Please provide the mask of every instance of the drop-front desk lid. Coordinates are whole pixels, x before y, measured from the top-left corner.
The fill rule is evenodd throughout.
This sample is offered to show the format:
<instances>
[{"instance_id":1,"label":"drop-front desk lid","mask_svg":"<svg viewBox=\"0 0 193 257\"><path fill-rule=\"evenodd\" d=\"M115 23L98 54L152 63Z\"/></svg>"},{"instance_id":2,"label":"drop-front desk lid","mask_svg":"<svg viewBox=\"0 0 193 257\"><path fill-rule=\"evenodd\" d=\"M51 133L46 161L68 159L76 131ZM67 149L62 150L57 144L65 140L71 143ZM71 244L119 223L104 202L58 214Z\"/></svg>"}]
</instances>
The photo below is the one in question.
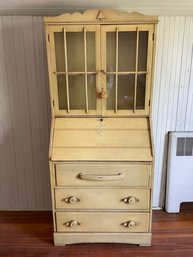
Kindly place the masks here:
<instances>
[{"instance_id":1,"label":"drop-front desk lid","mask_svg":"<svg viewBox=\"0 0 193 257\"><path fill-rule=\"evenodd\" d=\"M152 161L153 157L152 156L151 141L149 123L148 118L102 118L104 119L96 118L55 118L52 130L50 146L50 159L53 161L116 161Z\"/></svg>"}]
</instances>

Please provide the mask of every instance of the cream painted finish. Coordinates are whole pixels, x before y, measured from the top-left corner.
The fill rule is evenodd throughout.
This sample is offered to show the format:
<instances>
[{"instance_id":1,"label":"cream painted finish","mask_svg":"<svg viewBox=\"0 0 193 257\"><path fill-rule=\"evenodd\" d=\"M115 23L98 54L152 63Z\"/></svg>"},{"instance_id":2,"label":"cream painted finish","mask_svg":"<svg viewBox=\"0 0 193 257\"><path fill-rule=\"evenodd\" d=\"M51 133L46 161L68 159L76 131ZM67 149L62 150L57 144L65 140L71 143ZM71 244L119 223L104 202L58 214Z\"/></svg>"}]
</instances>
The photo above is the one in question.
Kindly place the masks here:
<instances>
[{"instance_id":1,"label":"cream painted finish","mask_svg":"<svg viewBox=\"0 0 193 257\"><path fill-rule=\"evenodd\" d=\"M64 242L66 242L66 244L83 243L86 241L86 242L91 243L102 243L100 242L109 243L115 243L138 244L141 246L150 246L151 238L152 234L147 232L145 233L138 233L140 232L134 233L111 233L111 236L109 236L109 233L101 233L97 232L97 236L93 233L88 233L86 232L82 233L78 232L74 233L67 232L69 233L65 233L59 232L61 233L54 233L54 241L56 246L64 246Z\"/></svg>"},{"instance_id":2,"label":"cream painted finish","mask_svg":"<svg viewBox=\"0 0 193 257\"><path fill-rule=\"evenodd\" d=\"M102 53L102 70L104 70L104 74L102 75L103 87L107 94L107 98L103 98L102 114L108 116L113 115L122 116L132 115L136 116L138 115L145 116L149 116L150 106L150 94L151 90L152 68L153 46L154 25L139 25L139 23L136 25L121 25L123 26L112 25L102 26L101 32L103 43L101 51ZM119 60L120 62L119 53L120 51L119 46L118 33L124 33L126 32L137 33L136 45L136 49L131 49L136 53L133 57L130 53L129 61L135 63L132 73L124 72L129 69L125 63L120 66L125 71L119 71ZM129 110L119 110L118 105L118 95L119 97L118 82L123 74L131 74L135 76L135 83L133 109ZM107 68L108 63L107 60L107 52L110 50L107 50L107 34L115 31L117 31L116 52L116 72L108 71ZM109 110L108 105L108 99L110 96L108 93L108 76L112 76L113 74L116 78L116 94L117 98L116 106L115 110ZM146 76L145 83L145 94L139 97L142 102L144 101L144 106L141 111L137 104L137 88L140 96L142 94L141 93L137 85L137 78L139 81L139 74ZM148 38L149 38L147 46L147 56L145 56L145 53L139 51L139 36L141 32L148 32ZM146 60L146 67L143 71L139 71L138 64L141 58ZM123 54L122 58L126 59L125 53L127 49L123 50ZM129 94L128 98L132 97ZM127 84L127 81L124 82ZM148 21L145 22L148 23Z\"/></svg>"},{"instance_id":3,"label":"cream painted finish","mask_svg":"<svg viewBox=\"0 0 193 257\"><path fill-rule=\"evenodd\" d=\"M84 13L65 14L57 17L44 17L46 31L49 69L51 98L53 115L60 116L91 116L96 115L121 117L120 116L148 117L150 109L150 99L152 75L152 67L155 25L157 22L157 17L151 17L136 13L119 13L109 10L91 10ZM136 40L132 39L130 47L129 61L136 64L132 67L128 67L127 64L121 72L120 68L119 45L123 39L118 40L118 36L124 33L131 35L136 35ZM116 52L115 62L115 66L108 72L107 65L107 57L108 51L106 41L106 35L112 33L116 36L115 42L114 52ZM95 58L95 63L92 58L88 58L89 49L88 45L93 46L90 55L94 52ZM139 64L142 59L146 59L146 64L141 71ZM69 40L73 35L79 35L74 44ZM128 44L122 44L123 51L127 51ZM148 35L144 42L142 34L145 32ZM94 40L87 35L94 32ZM132 56L132 52L136 51L136 57ZM87 66L92 65L91 71ZM124 82L124 88L120 85ZM110 82L107 81L110 77Z\"/></svg>"},{"instance_id":4,"label":"cream painted finish","mask_svg":"<svg viewBox=\"0 0 193 257\"><path fill-rule=\"evenodd\" d=\"M85 124L83 118L64 119L66 118L56 118L55 127L53 135L51 139L51 148L50 150L52 159L56 161L61 160L96 160L105 161L109 160L138 161L152 161L150 132L147 118L143 119L131 118L126 119L120 118L102 118L104 119L95 118L87 119Z\"/></svg>"},{"instance_id":5,"label":"cream painted finish","mask_svg":"<svg viewBox=\"0 0 193 257\"><path fill-rule=\"evenodd\" d=\"M52 111L53 119L50 146L50 166L54 227L54 241L56 245L62 245L79 242L110 242L137 243L141 245L150 245L151 241L152 197L152 177L153 155L150 120L150 102L152 89L154 46L154 36L157 18L134 13L120 13L109 10L93 10L83 13L65 14L58 17L44 17L46 32ZM114 43L108 49L108 45L110 41ZM118 232L120 237L115 240ZM124 56L127 51L127 58Z\"/></svg>"},{"instance_id":6,"label":"cream painted finish","mask_svg":"<svg viewBox=\"0 0 193 257\"><path fill-rule=\"evenodd\" d=\"M53 148L52 156L52 160L55 161L72 161L76 160L85 161L85 160L92 161L141 161L145 162L147 161L151 162L153 160L152 153L151 149L139 148L141 149L129 148L114 148L106 147L102 154L101 149L103 148Z\"/></svg>"},{"instance_id":7,"label":"cream painted finish","mask_svg":"<svg viewBox=\"0 0 193 257\"><path fill-rule=\"evenodd\" d=\"M149 130L144 131L136 130L131 131L127 130L123 130L119 131L114 130L108 130L99 127L98 129L97 127L93 130L64 130L65 131L59 130L55 130L53 142L53 148L63 148L74 147L85 148L85 147L89 148L96 147L96 148L100 147L119 148L123 147L134 148L150 148Z\"/></svg>"},{"instance_id":8,"label":"cream painted finish","mask_svg":"<svg viewBox=\"0 0 193 257\"><path fill-rule=\"evenodd\" d=\"M121 212L117 213L103 212L87 212L56 212L56 221L57 231L60 232L110 232L108 233L117 232L127 233L138 232L148 232L149 214L143 213L127 213Z\"/></svg>"},{"instance_id":9,"label":"cream painted finish","mask_svg":"<svg viewBox=\"0 0 193 257\"><path fill-rule=\"evenodd\" d=\"M81 24L94 23L101 24L104 20L106 25L107 24L112 23L118 24L123 23L121 24L133 23L138 24L142 23L146 24L151 23L157 23L157 16L148 16L135 12L130 13L126 12L119 12L109 9L105 9L101 10L97 9L92 9L94 10L88 10L83 13L75 12L71 14L69 13L65 13L61 15L57 16L49 16L44 18L44 23L49 25L56 24ZM99 11L101 11L100 15L99 16Z\"/></svg>"},{"instance_id":10,"label":"cream painted finish","mask_svg":"<svg viewBox=\"0 0 193 257\"><path fill-rule=\"evenodd\" d=\"M111 163L113 162L105 163L101 162L97 163L90 163L74 163L56 164L55 167L56 186L60 186L93 187L121 187L150 187L151 168L149 164L127 163L123 163L119 162ZM80 174L82 173L94 175L96 174L99 175L109 175L107 176L115 175L120 173L124 174L124 178L119 180L100 181L84 180L80 179Z\"/></svg>"},{"instance_id":11,"label":"cream painted finish","mask_svg":"<svg viewBox=\"0 0 193 257\"><path fill-rule=\"evenodd\" d=\"M102 119L102 123L100 118L92 118L88 120L86 128L92 130L92 129L96 129L96 127L102 125L101 128L112 129L122 129L127 130L125 129L131 130L135 130L140 128L142 130L149 130L149 119L147 118L140 118L136 119L130 118L124 119L126 118L112 119ZM69 118L60 118L55 120L55 124L54 126L55 130L69 130L80 129L84 129L85 131L85 121L84 119L80 119L74 118L73 119ZM117 121L119 122L114 122Z\"/></svg>"},{"instance_id":12,"label":"cream painted finish","mask_svg":"<svg viewBox=\"0 0 193 257\"><path fill-rule=\"evenodd\" d=\"M113 188L115 187L102 189L100 188L91 188L85 189L81 188L79 189L75 188L61 188L63 189L57 188L55 190L55 201L56 209L72 210L85 209L109 209L117 211L120 210L149 210L150 204L150 190L146 188L146 189L139 189Z\"/></svg>"}]
</instances>

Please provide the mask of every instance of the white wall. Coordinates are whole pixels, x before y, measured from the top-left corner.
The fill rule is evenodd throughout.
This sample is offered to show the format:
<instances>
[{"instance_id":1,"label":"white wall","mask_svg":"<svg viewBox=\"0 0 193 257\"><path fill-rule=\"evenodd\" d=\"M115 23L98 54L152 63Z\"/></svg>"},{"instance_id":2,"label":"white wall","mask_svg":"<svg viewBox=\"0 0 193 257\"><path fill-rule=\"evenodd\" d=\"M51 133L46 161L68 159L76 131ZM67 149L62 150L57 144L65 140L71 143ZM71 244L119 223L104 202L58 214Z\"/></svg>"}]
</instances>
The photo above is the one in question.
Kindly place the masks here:
<instances>
[{"instance_id":1,"label":"white wall","mask_svg":"<svg viewBox=\"0 0 193 257\"><path fill-rule=\"evenodd\" d=\"M41 17L17 17L5 16L0 18L0 209L47 209L51 207L50 200L49 177L48 166L48 148L50 120L50 114L47 71L44 36Z\"/></svg>"},{"instance_id":2,"label":"white wall","mask_svg":"<svg viewBox=\"0 0 193 257\"><path fill-rule=\"evenodd\" d=\"M41 17L23 16L2 16L0 19L0 209L48 209L51 207L49 182L48 159L48 151L50 120L50 115L47 68L46 60L44 36ZM153 111L153 126L155 138L155 151L156 155L155 172L154 206L161 206L163 202L165 179L167 144L167 132L172 130L193 130L193 70L192 66L193 22L193 18L187 17L160 17L160 21L158 26L157 49L155 71L155 79Z\"/></svg>"},{"instance_id":3,"label":"white wall","mask_svg":"<svg viewBox=\"0 0 193 257\"><path fill-rule=\"evenodd\" d=\"M185 1L177 0L162 0L158 1L152 0L136 0L138 1L130 0L110 0L106 1L102 0L93 1L85 0L75 0L71 1L67 0L29 0L25 1L21 0L0 0L0 15L56 15L60 14L64 12L83 11L90 9L109 9L120 10L129 12L136 11L149 15L184 15L188 16L193 14L193 0L183 0Z\"/></svg>"},{"instance_id":4,"label":"white wall","mask_svg":"<svg viewBox=\"0 0 193 257\"><path fill-rule=\"evenodd\" d=\"M154 206L162 206L164 197L166 173L167 151L167 131L193 131L193 17L160 17L160 20L158 28L157 41L157 49L155 69L155 76L153 102L153 124L155 148L155 167L154 200Z\"/></svg>"}]
</instances>

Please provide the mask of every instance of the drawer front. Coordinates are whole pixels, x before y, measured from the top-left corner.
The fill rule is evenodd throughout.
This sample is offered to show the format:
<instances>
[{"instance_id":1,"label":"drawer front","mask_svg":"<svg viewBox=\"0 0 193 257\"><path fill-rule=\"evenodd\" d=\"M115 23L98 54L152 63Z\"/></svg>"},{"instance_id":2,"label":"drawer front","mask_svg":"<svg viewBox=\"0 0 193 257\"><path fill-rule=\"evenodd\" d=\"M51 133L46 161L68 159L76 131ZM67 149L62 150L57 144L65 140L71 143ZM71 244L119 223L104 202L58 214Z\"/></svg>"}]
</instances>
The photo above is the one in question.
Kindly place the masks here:
<instances>
[{"instance_id":1,"label":"drawer front","mask_svg":"<svg viewBox=\"0 0 193 257\"><path fill-rule=\"evenodd\" d=\"M140 186L149 186L149 180L150 170L151 166L147 164L130 164L118 163L112 164L90 163L86 164L78 163L71 164L66 163L66 164L55 164L56 172L56 185L59 186L106 186L104 187L111 186L133 186L131 187Z\"/></svg>"},{"instance_id":2,"label":"drawer front","mask_svg":"<svg viewBox=\"0 0 193 257\"><path fill-rule=\"evenodd\" d=\"M140 210L148 210L150 206L150 189L119 189L115 188L115 189L111 188L107 189L101 188L103 189L96 189L98 188L92 189L88 188L86 189L65 188L67 189L55 188L55 204L57 209L63 209L61 208L70 209L107 209Z\"/></svg>"},{"instance_id":3,"label":"drawer front","mask_svg":"<svg viewBox=\"0 0 193 257\"><path fill-rule=\"evenodd\" d=\"M148 232L149 224L149 213L124 213L92 212L56 212L56 223L58 232L123 232L127 233L138 232Z\"/></svg>"}]
</instances>

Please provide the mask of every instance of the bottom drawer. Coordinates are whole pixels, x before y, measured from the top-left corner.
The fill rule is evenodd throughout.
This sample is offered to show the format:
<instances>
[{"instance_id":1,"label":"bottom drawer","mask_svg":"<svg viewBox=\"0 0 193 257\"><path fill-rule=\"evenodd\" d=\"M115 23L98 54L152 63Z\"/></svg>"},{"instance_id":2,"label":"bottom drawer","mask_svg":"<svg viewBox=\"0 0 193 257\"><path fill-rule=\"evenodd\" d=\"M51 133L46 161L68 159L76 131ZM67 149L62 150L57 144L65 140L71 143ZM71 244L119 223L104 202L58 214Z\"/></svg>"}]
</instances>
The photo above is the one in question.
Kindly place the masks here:
<instances>
[{"instance_id":1,"label":"bottom drawer","mask_svg":"<svg viewBox=\"0 0 193 257\"><path fill-rule=\"evenodd\" d=\"M123 213L97 212L56 212L56 224L58 233L59 232L116 232L148 232L149 224L149 213L127 213L121 212Z\"/></svg>"}]
</instances>

